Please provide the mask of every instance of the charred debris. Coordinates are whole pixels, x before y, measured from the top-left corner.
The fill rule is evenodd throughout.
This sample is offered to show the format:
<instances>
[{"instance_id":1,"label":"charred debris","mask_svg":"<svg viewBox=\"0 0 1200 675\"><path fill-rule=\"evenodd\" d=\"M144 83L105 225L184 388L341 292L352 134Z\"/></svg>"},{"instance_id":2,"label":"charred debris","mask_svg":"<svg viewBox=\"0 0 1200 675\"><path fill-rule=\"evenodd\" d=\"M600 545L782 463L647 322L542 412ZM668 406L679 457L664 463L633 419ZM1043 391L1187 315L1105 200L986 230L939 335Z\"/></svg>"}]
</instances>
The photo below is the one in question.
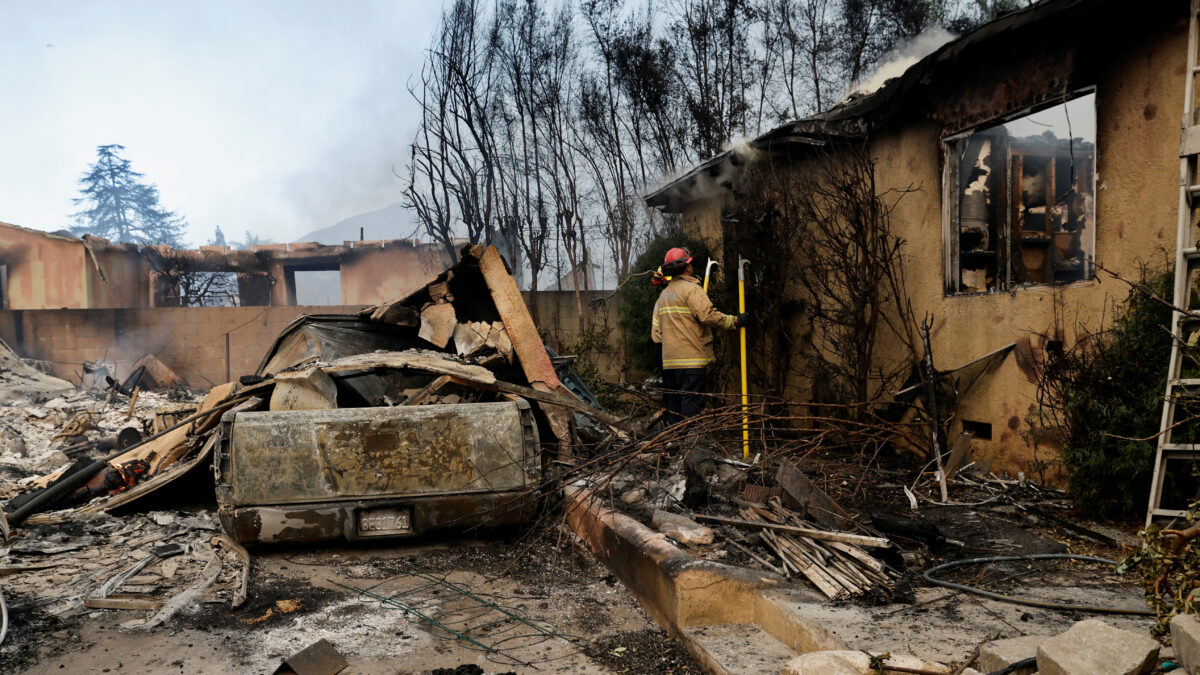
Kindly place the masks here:
<instances>
[{"instance_id":1,"label":"charred debris","mask_svg":"<svg viewBox=\"0 0 1200 675\"><path fill-rule=\"evenodd\" d=\"M913 585L929 564L988 554L1062 553L1068 548L1054 539L1070 539L1092 552L1112 553L1122 542L1071 521L1064 494L1028 482L1001 479L970 463L962 439L951 445L942 471L884 466L863 452L845 454L846 447L870 448L883 436L907 438L918 456L942 430L929 422L923 395L939 399L945 410L1012 350L1003 350L951 371L935 373L935 387L918 375L900 397L910 411L885 419L758 399L747 409L718 402L698 419L670 426L659 420L661 409L644 390L624 389L622 416L604 409L563 358L546 349L507 266L495 247L465 246L458 262L412 294L350 315L309 315L294 321L272 344L255 372L205 392L185 392L169 369L151 356L120 383L100 364L87 364L84 390L36 371L5 350L6 444L22 460L4 463L6 504L0 572L25 607L60 617L91 609L139 610L123 627L156 627L196 602L245 603L250 573L249 545L388 539L438 531L463 532L498 525L559 525L565 508L610 508L632 515L699 558L755 568L767 578L809 586L832 601L911 602ZM151 496L161 505L184 479L207 481L211 472L216 509L148 513L124 508ZM745 415L757 431L751 458L741 457L740 428ZM974 581L999 578L1000 566ZM954 500L936 497L949 484ZM1035 522L1041 534L1019 535Z\"/></svg>"}]
</instances>

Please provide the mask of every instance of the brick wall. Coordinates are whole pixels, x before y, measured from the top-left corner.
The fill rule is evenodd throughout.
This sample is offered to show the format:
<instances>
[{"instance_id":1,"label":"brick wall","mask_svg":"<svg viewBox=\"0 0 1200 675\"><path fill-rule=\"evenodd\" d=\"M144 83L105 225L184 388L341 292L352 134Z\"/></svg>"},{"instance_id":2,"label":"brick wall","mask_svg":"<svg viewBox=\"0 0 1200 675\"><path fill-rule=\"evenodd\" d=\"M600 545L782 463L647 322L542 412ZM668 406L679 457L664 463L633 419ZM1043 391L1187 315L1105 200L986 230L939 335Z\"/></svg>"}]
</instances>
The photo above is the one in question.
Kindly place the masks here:
<instances>
[{"instance_id":1,"label":"brick wall","mask_svg":"<svg viewBox=\"0 0 1200 675\"><path fill-rule=\"evenodd\" d=\"M21 355L47 361L55 375L78 383L81 362L105 358L118 362L118 376L125 376L134 361L151 352L196 388L203 388L253 372L279 332L301 314L356 312L361 306L309 307L287 306L282 307L245 307L63 310L16 310L0 312L0 337Z\"/></svg>"},{"instance_id":2,"label":"brick wall","mask_svg":"<svg viewBox=\"0 0 1200 675\"><path fill-rule=\"evenodd\" d=\"M47 361L54 375L79 383L82 362L107 358L118 363L118 376L125 377L134 361L150 352L174 370L193 387L204 388L253 372L281 330L301 314L355 314L362 306L307 306L121 309L19 310L0 311L0 337L22 356ZM574 294L569 292L539 293L538 306L543 337L554 349L578 345L582 332ZM595 358L606 378L614 380L619 378L620 357L610 351ZM616 327L616 315L603 310L589 320ZM585 301L585 311L594 312Z\"/></svg>"}]
</instances>

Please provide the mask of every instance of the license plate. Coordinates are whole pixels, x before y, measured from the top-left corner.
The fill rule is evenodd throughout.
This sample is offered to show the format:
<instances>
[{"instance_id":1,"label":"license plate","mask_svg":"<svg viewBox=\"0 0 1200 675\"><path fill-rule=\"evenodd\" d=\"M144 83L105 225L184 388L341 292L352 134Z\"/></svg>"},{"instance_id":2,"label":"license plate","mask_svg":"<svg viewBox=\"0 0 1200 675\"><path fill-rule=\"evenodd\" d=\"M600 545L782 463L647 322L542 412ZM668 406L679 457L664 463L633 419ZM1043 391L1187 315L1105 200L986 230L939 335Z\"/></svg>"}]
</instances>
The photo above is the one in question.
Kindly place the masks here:
<instances>
[{"instance_id":1,"label":"license plate","mask_svg":"<svg viewBox=\"0 0 1200 675\"><path fill-rule=\"evenodd\" d=\"M399 534L407 534L412 532L410 510L401 508L381 508L358 511L357 528L359 536L379 536Z\"/></svg>"}]
</instances>

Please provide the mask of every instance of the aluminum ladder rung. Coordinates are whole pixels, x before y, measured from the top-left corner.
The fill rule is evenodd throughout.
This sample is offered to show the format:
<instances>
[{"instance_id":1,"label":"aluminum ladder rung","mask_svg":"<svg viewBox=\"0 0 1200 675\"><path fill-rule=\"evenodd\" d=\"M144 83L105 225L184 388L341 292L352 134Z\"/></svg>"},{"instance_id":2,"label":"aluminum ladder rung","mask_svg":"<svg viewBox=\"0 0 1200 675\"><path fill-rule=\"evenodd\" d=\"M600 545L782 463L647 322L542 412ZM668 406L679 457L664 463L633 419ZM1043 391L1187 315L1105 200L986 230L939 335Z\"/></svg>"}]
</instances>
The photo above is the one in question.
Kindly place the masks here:
<instances>
[{"instance_id":1,"label":"aluminum ladder rung","mask_svg":"<svg viewBox=\"0 0 1200 675\"><path fill-rule=\"evenodd\" d=\"M1176 257L1177 271L1187 274L1185 278L1176 280L1172 302L1176 307L1189 308L1193 272L1200 268L1200 248L1194 244L1193 218L1200 205L1200 184L1196 184L1200 157L1200 126L1197 122L1196 89L1196 75L1200 74L1200 0L1190 0L1184 102L1179 148L1180 168L1180 208L1177 216ZM1178 517L1184 514L1178 510L1161 508L1168 460L1200 460L1200 443L1164 443L1173 427L1181 394L1190 394L1193 389L1200 391L1200 378L1182 377L1181 339L1188 331L1181 325L1186 319L1175 313L1172 320L1172 332L1177 336L1172 342L1159 431L1161 435L1154 455L1155 459L1146 522L1148 527L1156 517Z\"/></svg>"},{"instance_id":2,"label":"aluminum ladder rung","mask_svg":"<svg viewBox=\"0 0 1200 675\"><path fill-rule=\"evenodd\" d=\"M1159 446L1158 451L1161 456L1165 459L1185 459L1200 460L1200 444L1174 443L1166 443Z\"/></svg>"}]
</instances>

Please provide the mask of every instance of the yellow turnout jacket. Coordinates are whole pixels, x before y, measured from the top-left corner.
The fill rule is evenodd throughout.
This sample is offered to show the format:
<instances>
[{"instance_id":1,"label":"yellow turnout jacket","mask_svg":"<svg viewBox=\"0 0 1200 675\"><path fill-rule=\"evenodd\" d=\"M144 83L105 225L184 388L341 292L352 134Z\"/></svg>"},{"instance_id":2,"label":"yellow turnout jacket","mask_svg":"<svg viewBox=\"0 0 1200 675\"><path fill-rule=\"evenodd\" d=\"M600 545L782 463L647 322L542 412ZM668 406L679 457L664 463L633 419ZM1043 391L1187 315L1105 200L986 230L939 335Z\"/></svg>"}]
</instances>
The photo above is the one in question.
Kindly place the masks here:
<instances>
[{"instance_id":1,"label":"yellow turnout jacket","mask_svg":"<svg viewBox=\"0 0 1200 675\"><path fill-rule=\"evenodd\" d=\"M663 369L703 368L714 360L711 327L733 330L736 316L723 314L716 309L696 278L691 276L675 276L661 293L655 305L652 321L652 340L663 345Z\"/></svg>"}]
</instances>

